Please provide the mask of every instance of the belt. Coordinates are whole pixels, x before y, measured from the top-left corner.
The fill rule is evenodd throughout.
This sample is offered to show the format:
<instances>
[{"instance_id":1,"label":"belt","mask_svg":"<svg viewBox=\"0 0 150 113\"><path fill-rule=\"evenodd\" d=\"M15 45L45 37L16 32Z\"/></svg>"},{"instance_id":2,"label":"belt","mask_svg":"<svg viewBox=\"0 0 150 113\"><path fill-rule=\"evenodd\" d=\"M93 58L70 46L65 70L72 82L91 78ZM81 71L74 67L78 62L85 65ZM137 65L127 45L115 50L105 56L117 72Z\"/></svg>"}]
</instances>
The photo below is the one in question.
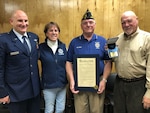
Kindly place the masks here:
<instances>
[{"instance_id":1,"label":"belt","mask_svg":"<svg viewBox=\"0 0 150 113\"><path fill-rule=\"evenodd\" d=\"M125 82L134 82L142 80L145 80L147 78L144 76L137 78L128 79L126 78L122 78L118 76L117 76L119 79Z\"/></svg>"}]
</instances>

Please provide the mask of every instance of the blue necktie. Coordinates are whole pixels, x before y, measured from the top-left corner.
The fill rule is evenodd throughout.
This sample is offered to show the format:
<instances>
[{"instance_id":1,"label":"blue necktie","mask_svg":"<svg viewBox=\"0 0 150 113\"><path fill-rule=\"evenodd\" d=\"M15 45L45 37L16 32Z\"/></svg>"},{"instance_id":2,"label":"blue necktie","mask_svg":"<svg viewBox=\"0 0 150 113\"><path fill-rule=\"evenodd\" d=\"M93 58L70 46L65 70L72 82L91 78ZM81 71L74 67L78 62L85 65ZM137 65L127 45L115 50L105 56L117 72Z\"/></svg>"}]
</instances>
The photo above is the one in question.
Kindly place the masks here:
<instances>
[{"instance_id":1,"label":"blue necktie","mask_svg":"<svg viewBox=\"0 0 150 113\"><path fill-rule=\"evenodd\" d=\"M29 55L30 51L29 47L25 39L26 38L28 37L24 36L22 37L23 39L23 43Z\"/></svg>"}]
</instances>

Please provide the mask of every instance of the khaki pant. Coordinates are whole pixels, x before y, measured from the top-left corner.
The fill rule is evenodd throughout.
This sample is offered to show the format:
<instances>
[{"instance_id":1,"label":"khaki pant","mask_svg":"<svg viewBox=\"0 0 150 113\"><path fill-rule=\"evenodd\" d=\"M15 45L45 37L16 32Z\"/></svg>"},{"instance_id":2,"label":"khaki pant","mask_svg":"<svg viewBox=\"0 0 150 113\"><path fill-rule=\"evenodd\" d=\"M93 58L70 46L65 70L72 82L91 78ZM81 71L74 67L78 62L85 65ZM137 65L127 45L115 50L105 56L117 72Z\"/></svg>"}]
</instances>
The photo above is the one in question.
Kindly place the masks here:
<instances>
[{"instance_id":1,"label":"khaki pant","mask_svg":"<svg viewBox=\"0 0 150 113\"><path fill-rule=\"evenodd\" d=\"M105 93L101 94L100 95L95 92L79 92L78 94L74 94L75 111L75 113L103 113L104 101Z\"/></svg>"}]
</instances>

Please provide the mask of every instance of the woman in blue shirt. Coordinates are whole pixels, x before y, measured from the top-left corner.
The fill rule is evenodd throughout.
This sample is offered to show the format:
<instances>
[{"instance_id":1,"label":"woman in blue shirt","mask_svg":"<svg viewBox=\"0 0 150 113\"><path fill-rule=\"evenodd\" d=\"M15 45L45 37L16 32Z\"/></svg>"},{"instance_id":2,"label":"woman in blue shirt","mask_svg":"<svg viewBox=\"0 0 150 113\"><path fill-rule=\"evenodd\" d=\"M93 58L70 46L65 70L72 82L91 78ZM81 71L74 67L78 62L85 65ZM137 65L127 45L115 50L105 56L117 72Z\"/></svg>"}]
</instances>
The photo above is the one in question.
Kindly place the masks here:
<instances>
[{"instance_id":1,"label":"woman in blue shirt","mask_svg":"<svg viewBox=\"0 0 150 113\"><path fill-rule=\"evenodd\" d=\"M46 37L45 42L41 43L39 47L40 49L40 58L42 69L42 84L43 92L45 103L45 113L53 113L55 110L55 113L63 113L64 109L65 109L66 93L66 86L67 82L65 66L66 64L66 56L67 52L65 44L58 39L59 37L60 29L57 23L53 22L51 22L45 25L45 27L44 32Z\"/></svg>"}]
</instances>

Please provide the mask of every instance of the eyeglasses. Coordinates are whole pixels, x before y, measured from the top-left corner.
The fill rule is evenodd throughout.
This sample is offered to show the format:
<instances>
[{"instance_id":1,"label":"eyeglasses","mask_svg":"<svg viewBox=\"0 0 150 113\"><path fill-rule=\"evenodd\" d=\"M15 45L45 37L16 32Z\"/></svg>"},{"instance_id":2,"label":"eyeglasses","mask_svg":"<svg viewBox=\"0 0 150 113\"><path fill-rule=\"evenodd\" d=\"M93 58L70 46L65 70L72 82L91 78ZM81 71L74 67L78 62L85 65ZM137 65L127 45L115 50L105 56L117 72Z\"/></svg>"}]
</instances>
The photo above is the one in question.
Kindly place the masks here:
<instances>
[{"instance_id":1,"label":"eyeglasses","mask_svg":"<svg viewBox=\"0 0 150 113\"><path fill-rule=\"evenodd\" d=\"M85 25L94 25L96 23L93 21L82 21L82 24Z\"/></svg>"}]
</instances>

